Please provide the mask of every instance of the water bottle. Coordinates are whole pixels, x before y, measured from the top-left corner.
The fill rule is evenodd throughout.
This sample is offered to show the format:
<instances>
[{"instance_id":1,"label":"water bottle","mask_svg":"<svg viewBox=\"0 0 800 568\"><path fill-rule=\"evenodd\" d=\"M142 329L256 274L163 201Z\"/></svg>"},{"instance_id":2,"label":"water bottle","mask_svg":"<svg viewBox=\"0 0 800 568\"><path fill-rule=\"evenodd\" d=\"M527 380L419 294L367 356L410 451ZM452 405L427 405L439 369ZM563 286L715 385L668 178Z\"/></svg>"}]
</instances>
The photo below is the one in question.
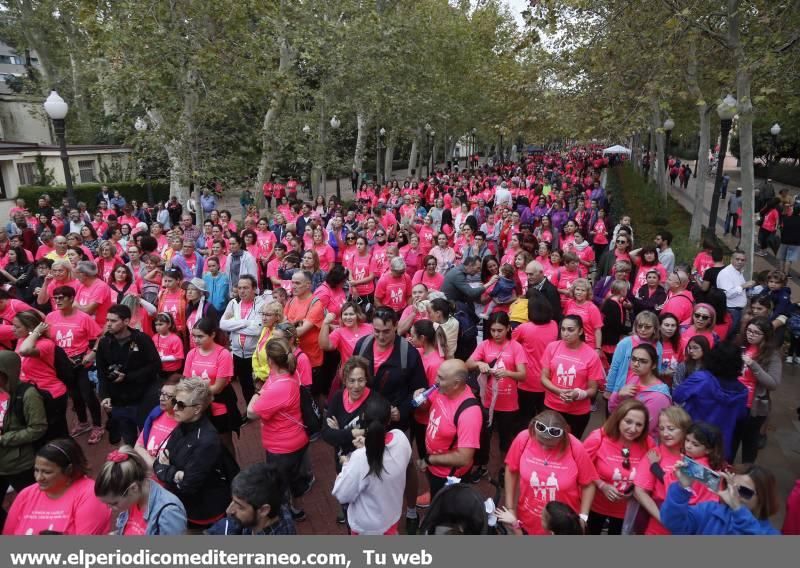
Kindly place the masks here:
<instances>
[{"instance_id":1,"label":"water bottle","mask_svg":"<svg viewBox=\"0 0 800 568\"><path fill-rule=\"evenodd\" d=\"M358 429L360 426L360 416L355 416L349 423L345 425L343 429L350 431L348 430Z\"/></svg>"},{"instance_id":2,"label":"water bottle","mask_svg":"<svg viewBox=\"0 0 800 568\"><path fill-rule=\"evenodd\" d=\"M413 398L411 404L413 408L417 408L424 404L428 399L432 393L438 389L438 384L435 384L430 387Z\"/></svg>"}]
</instances>

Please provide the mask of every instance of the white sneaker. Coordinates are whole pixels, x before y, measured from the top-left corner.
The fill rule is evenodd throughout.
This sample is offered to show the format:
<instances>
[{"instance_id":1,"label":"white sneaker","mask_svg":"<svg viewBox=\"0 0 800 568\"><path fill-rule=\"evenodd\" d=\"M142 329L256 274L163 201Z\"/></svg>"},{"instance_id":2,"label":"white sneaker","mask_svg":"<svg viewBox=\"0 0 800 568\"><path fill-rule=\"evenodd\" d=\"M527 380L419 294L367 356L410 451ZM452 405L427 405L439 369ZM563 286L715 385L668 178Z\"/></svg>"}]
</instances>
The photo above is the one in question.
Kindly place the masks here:
<instances>
[{"instance_id":1,"label":"white sneaker","mask_svg":"<svg viewBox=\"0 0 800 568\"><path fill-rule=\"evenodd\" d=\"M794 364L794 360L793 356L790 355L785 357L785 363L788 364Z\"/></svg>"},{"instance_id":2,"label":"white sneaker","mask_svg":"<svg viewBox=\"0 0 800 568\"><path fill-rule=\"evenodd\" d=\"M800 365L800 356L795 356L794 359L794 363Z\"/></svg>"}]
</instances>

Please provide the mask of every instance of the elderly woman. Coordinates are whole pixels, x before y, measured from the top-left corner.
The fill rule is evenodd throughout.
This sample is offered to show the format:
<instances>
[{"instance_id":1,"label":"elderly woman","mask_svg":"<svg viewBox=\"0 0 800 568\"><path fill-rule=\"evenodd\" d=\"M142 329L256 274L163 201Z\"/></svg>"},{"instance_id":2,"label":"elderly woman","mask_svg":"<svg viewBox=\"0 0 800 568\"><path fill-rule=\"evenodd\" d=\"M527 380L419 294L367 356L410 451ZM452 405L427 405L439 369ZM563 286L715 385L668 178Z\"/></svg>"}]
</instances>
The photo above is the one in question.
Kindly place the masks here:
<instances>
[{"instance_id":1,"label":"elderly woman","mask_svg":"<svg viewBox=\"0 0 800 568\"><path fill-rule=\"evenodd\" d=\"M272 335L273 330L276 326L284 321L284 312L282 304L276 300L261 306L259 313L261 317L262 330L257 342L252 361L255 390L259 391L269 375L270 371L266 350L266 346Z\"/></svg>"},{"instance_id":2,"label":"elderly woman","mask_svg":"<svg viewBox=\"0 0 800 568\"><path fill-rule=\"evenodd\" d=\"M80 284L74 277L72 265L68 260L59 260L54 262L41 287L40 288L36 301L39 305L44 305L49 302L51 306L51 310L56 310L56 304L52 297L54 289L61 286L71 286L76 292Z\"/></svg>"},{"instance_id":3,"label":"elderly woman","mask_svg":"<svg viewBox=\"0 0 800 568\"><path fill-rule=\"evenodd\" d=\"M236 470L235 464L229 463L233 459L222 446L218 433L208 418L207 411L213 399L208 381L198 377L182 379L176 388L174 403L174 417L178 424L159 453L153 465L154 473L163 486L178 497L186 508L189 529L206 528L224 516L226 509L230 502L231 469Z\"/></svg>"}]
</instances>

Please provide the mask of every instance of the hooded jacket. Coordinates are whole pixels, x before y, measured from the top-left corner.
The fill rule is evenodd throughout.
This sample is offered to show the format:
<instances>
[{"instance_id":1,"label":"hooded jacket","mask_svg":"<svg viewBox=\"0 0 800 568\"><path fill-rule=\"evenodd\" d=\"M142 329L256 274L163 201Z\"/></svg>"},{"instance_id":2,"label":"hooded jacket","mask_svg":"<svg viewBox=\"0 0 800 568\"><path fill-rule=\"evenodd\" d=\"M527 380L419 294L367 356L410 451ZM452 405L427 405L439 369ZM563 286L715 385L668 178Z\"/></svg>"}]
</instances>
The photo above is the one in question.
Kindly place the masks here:
<instances>
[{"instance_id":1,"label":"hooded jacket","mask_svg":"<svg viewBox=\"0 0 800 568\"><path fill-rule=\"evenodd\" d=\"M0 476L16 474L33 468L35 453L34 443L43 437L47 429L47 420L43 400L36 388L31 385L22 385L19 378L21 363L20 357L14 351L0 351L0 371L8 378L4 390L10 394L0 433ZM17 410L22 407L21 415Z\"/></svg>"},{"instance_id":2,"label":"hooded jacket","mask_svg":"<svg viewBox=\"0 0 800 568\"><path fill-rule=\"evenodd\" d=\"M733 433L737 422L748 415L747 403L748 393L747 388L737 380L729 380L721 381L707 370L702 369L693 373L673 390L673 400L676 404L680 404L689 414L693 421L707 422L716 426L722 431L726 461L733 462L732 445Z\"/></svg>"}]
</instances>

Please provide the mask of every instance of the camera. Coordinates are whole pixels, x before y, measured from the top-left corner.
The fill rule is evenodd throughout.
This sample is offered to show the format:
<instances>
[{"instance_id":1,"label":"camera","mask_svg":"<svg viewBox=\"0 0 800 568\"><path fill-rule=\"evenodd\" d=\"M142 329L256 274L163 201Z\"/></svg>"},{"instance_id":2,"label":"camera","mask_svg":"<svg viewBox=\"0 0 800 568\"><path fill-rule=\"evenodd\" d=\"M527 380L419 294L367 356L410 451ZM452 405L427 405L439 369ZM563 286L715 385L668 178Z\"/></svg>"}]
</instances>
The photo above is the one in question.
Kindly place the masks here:
<instances>
[{"instance_id":1,"label":"camera","mask_svg":"<svg viewBox=\"0 0 800 568\"><path fill-rule=\"evenodd\" d=\"M108 366L107 374L108 378L113 381L118 379L119 375L123 374L123 366L120 364L112 364Z\"/></svg>"}]
</instances>

